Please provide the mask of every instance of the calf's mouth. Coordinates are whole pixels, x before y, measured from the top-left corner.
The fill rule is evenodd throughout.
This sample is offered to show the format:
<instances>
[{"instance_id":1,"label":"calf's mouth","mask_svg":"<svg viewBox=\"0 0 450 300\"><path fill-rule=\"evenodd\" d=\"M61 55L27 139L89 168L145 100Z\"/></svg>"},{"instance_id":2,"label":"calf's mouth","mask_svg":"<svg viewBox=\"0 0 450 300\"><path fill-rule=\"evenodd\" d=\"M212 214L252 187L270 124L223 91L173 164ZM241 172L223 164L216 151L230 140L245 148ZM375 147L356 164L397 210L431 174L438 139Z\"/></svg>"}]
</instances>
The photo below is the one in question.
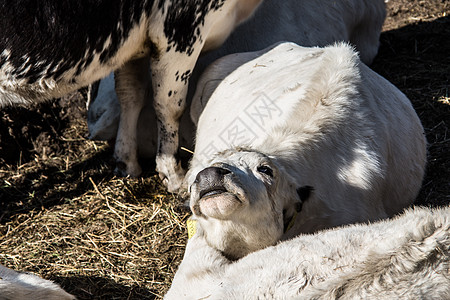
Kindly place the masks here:
<instances>
[{"instance_id":1,"label":"calf's mouth","mask_svg":"<svg viewBox=\"0 0 450 300\"><path fill-rule=\"evenodd\" d=\"M221 219L225 219L238 209L242 204L242 202L237 195L229 191L224 187L214 187L200 191L198 206L199 210L202 215L212 218Z\"/></svg>"},{"instance_id":2,"label":"calf's mouth","mask_svg":"<svg viewBox=\"0 0 450 300\"><path fill-rule=\"evenodd\" d=\"M211 188L207 188L201 191L200 190L199 196L200 200L206 198L211 197L225 193L227 190L223 187L209 187Z\"/></svg>"}]
</instances>

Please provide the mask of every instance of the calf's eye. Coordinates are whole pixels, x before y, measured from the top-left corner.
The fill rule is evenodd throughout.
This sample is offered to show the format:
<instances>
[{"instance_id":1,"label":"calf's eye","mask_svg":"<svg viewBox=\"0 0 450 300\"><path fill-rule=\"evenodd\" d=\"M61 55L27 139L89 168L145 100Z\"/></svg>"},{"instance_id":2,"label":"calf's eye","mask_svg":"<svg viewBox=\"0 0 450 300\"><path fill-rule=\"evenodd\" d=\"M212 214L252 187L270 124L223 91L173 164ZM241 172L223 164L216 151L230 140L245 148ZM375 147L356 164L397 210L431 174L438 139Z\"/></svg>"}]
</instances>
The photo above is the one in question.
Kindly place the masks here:
<instances>
[{"instance_id":1,"label":"calf's eye","mask_svg":"<svg viewBox=\"0 0 450 300\"><path fill-rule=\"evenodd\" d=\"M257 166L257 171L261 173L265 174L271 177L273 177L273 171L270 167L263 165L258 167Z\"/></svg>"}]
</instances>

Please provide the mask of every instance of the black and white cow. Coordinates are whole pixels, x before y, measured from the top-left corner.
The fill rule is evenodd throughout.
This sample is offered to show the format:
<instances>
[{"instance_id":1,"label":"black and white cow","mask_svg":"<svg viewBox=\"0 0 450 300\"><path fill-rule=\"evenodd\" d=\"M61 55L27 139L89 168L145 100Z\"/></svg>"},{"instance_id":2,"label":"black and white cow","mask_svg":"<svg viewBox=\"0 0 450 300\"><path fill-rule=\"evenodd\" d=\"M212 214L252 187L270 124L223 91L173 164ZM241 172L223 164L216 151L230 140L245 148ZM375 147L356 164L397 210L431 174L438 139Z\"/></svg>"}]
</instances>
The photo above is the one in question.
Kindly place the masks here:
<instances>
[{"instance_id":1,"label":"black and white cow","mask_svg":"<svg viewBox=\"0 0 450 300\"><path fill-rule=\"evenodd\" d=\"M18 0L12 1L0 0L0 106L11 104L29 103L58 97L89 84L104 77L116 69L116 90L123 108L141 106L144 101L144 92L149 79L146 74L151 67L155 110L157 115L159 139L157 165L159 173L175 186L181 182L182 171L174 157L178 141L178 121L184 109L188 82L200 52L220 46L236 26L250 16L262 0L78 0ZM131 175L139 175L141 170L137 162L136 154L123 145L122 136L119 132L115 152L119 171Z\"/></svg>"},{"instance_id":2,"label":"black and white cow","mask_svg":"<svg viewBox=\"0 0 450 300\"><path fill-rule=\"evenodd\" d=\"M196 83L200 75L209 64L219 58L232 53L255 51L261 50L281 41L291 41L303 46L325 46L338 41L348 41L357 48L361 60L367 64L371 63L378 51L379 37L386 13L384 0L349 0L345 1L325 0L264 0L250 19L236 29L221 47L216 50L203 54L198 61L192 73L187 103L191 100L195 89ZM128 148L128 153L138 153L143 156L151 157L155 156L157 140L155 113L151 106L151 97L147 97L147 102L141 106L119 104L114 91L114 82L111 77L101 83L97 97L90 103L88 111L88 125L91 139L112 140L116 138L121 143L116 146L116 150ZM191 143L194 126L190 124L188 118L184 117L180 125L180 144L192 147ZM172 180L169 187L177 187ZM150 95L154 93L149 88L146 92Z\"/></svg>"}]
</instances>

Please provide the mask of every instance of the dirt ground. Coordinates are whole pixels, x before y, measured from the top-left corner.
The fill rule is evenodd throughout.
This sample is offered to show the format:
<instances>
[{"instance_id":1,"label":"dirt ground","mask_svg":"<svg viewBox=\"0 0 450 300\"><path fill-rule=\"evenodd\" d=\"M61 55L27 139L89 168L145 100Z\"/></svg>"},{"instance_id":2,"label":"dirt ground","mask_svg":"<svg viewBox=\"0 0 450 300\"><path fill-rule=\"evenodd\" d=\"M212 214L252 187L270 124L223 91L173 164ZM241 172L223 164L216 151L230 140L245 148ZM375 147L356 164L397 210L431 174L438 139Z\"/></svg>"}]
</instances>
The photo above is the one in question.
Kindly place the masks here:
<instances>
[{"instance_id":1,"label":"dirt ground","mask_svg":"<svg viewBox=\"0 0 450 300\"><path fill-rule=\"evenodd\" d=\"M30 108L4 108L0 113L0 263L17 270L31 271L59 283L69 292L81 299L150 299L161 298L167 290L182 257L187 236L184 224L190 213L175 196L165 192L154 172L154 162L143 161L145 172L143 178L127 179L115 177L111 146L106 143L86 140L87 131L85 117L85 93L81 91L62 99ZM416 205L441 206L450 204L450 95L450 0L389 0L388 5L388 16L381 39L380 51L372 67L393 83L409 97L424 126L429 145L427 172Z\"/></svg>"}]
</instances>

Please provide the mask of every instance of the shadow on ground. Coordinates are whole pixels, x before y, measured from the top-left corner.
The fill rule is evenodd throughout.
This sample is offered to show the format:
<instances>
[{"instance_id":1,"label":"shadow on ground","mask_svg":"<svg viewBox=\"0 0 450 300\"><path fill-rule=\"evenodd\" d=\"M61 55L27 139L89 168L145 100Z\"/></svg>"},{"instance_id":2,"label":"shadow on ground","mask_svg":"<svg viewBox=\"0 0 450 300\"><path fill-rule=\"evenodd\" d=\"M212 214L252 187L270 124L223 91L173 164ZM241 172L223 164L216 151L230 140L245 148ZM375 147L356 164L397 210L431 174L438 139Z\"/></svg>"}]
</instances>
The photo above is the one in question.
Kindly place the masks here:
<instances>
[{"instance_id":1,"label":"shadow on ground","mask_svg":"<svg viewBox=\"0 0 450 300\"><path fill-rule=\"evenodd\" d=\"M373 64L372 68L390 81L408 96L417 112L423 124L428 142L428 159L427 170L422 189L415 204L438 206L450 204L450 137L449 133L450 119L450 100L449 96L450 82L450 17L443 17L430 22L421 22L383 33L381 37L381 44L378 56Z\"/></svg>"},{"instance_id":2,"label":"shadow on ground","mask_svg":"<svg viewBox=\"0 0 450 300\"><path fill-rule=\"evenodd\" d=\"M156 290L152 291L143 286L135 285L130 286L119 284L115 280L111 280L100 277L75 276L73 277L60 277L51 279L59 284L69 293L77 297L78 300L103 300L126 299L153 299L157 298Z\"/></svg>"}]
</instances>

